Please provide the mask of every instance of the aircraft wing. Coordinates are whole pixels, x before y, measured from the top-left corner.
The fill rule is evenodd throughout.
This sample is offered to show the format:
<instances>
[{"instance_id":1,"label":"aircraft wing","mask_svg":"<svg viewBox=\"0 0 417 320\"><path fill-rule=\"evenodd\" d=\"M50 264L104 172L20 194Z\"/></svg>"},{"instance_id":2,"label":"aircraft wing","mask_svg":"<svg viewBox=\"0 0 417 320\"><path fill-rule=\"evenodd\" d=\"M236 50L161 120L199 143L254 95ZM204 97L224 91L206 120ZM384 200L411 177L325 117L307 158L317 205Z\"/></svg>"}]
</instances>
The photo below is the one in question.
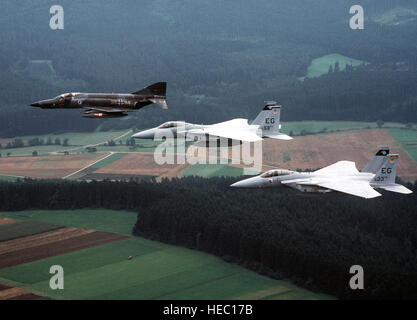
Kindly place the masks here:
<instances>
[{"instance_id":1,"label":"aircraft wing","mask_svg":"<svg viewBox=\"0 0 417 320\"><path fill-rule=\"evenodd\" d=\"M364 198L368 199L377 197L382 195L374 190L367 182L355 181L350 181L344 182L334 181L332 182L323 182L318 184L319 186L333 190L345 193Z\"/></svg>"},{"instance_id":2,"label":"aircraft wing","mask_svg":"<svg viewBox=\"0 0 417 320\"><path fill-rule=\"evenodd\" d=\"M211 136L230 139L249 142L254 142L264 140L256 134L256 131L249 126L247 119L235 119L228 121L209 126L203 129L191 130L189 132L198 136L202 136L207 134Z\"/></svg>"},{"instance_id":3,"label":"aircraft wing","mask_svg":"<svg viewBox=\"0 0 417 320\"><path fill-rule=\"evenodd\" d=\"M254 142L264 140L256 134L256 133L244 130L237 130L222 128L223 129L218 128L220 129L213 129L203 130L207 133L212 136L216 136L222 138L251 142Z\"/></svg>"},{"instance_id":4,"label":"aircraft wing","mask_svg":"<svg viewBox=\"0 0 417 320\"><path fill-rule=\"evenodd\" d=\"M246 119L241 118L238 118L230 120L223 122L222 122L208 126L211 127L237 127L242 128L249 127L248 120Z\"/></svg>"},{"instance_id":5,"label":"aircraft wing","mask_svg":"<svg viewBox=\"0 0 417 320\"><path fill-rule=\"evenodd\" d=\"M350 161L339 161L331 165L318 170L314 172L319 174L326 175L330 175L328 174L335 175L346 175L359 173L354 162Z\"/></svg>"},{"instance_id":6,"label":"aircraft wing","mask_svg":"<svg viewBox=\"0 0 417 320\"><path fill-rule=\"evenodd\" d=\"M295 179L282 181L281 183L284 184L313 185L318 186L332 190L345 193L356 196L368 199L380 196L382 195L376 191L372 188L368 182L360 181L330 181L327 179L305 178L307 179L300 178L302 179Z\"/></svg>"}]
</instances>

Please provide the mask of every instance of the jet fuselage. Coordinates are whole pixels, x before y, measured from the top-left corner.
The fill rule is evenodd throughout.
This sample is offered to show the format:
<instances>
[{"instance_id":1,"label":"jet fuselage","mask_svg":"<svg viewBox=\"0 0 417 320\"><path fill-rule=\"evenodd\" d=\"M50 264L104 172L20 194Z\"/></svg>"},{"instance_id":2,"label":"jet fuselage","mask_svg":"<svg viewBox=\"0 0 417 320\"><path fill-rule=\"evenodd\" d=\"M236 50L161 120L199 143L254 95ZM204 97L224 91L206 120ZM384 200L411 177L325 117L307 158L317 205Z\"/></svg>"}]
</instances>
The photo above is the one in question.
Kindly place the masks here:
<instances>
[{"instance_id":1,"label":"jet fuselage","mask_svg":"<svg viewBox=\"0 0 417 320\"><path fill-rule=\"evenodd\" d=\"M299 172L288 170L277 169L268 171L263 174L237 182L231 185L232 187L243 188L271 188L285 186L293 188L302 192L325 193L332 192L332 190L318 186L314 184L309 184L307 180L319 179L324 182L329 181L361 181L370 182L375 175L371 173L359 173L347 175L329 175L317 174L313 172ZM299 178L303 182L296 182ZM285 183L288 181L295 181L290 183Z\"/></svg>"},{"instance_id":2,"label":"jet fuselage","mask_svg":"<svg viewBox=\"0 0 417 320\"><path fill-rule=\"evenodd\" d=\"M255 142L263 140L263 138L268 138L288 140L293 138L280 132L281 125L280 118L281 107L276 101L269 101L251 124L249 124L248 119L238 118L210 125L204 125L188 123L181 121L173 121L167 122L157 127L136 133L131 137L141 139L157 139L164 136L176 137L180 133L184 135L188 134L200 140L208 141L217 141L221 139L234 143L235 142L243 143L243 141L250 142Z\"/></svg>"},{"instance_id":3,"label":"jet fuselage","mask_svg":"<svg viewBox=\"0 0 417 320\"><path fill-rule=\"evenodd\" d=\"M100 107L105 108L136 109L139 109L152 103L149 99L156 98L156 96L146 95L125 94L91 93L66 93L51 99L42 100L31 104L31 106L43 108L43 109L76 108Z\"/></svg>"},{"instance_id":4,"label":"jet fuselage","mask_svg":"<svg viewBox=\"0 0 417 320\"><path fill-rule=\"evenodd\" d=\"M154 103L163 109L167 109L166 100L166 82L159 82L144 88L136 92L124 94L116 93L84 93L76 92L64 93L52 99L40 100L29 105L45 109L69 109L88 108L82 115L90 118L98 117L118 117L127 116L126 112L139 109L150 104Z\"/></svg>"}]
</instances>

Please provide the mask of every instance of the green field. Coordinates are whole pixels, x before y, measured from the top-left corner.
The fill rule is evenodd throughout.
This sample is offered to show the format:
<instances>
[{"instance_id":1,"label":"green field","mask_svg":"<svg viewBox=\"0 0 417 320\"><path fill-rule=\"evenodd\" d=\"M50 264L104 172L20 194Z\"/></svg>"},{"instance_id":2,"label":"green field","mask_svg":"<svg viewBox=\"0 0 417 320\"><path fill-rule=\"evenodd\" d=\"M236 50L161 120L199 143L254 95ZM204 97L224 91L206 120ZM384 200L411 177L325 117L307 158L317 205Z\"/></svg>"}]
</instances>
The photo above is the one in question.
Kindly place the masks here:
<instances>
[{"instance_id":1,"label":"green field","mask_svg":"<svg viewBox=\"0 0 417 320\"><path fill-rule=\"evenodd\" d=\"M69 146L55 145L46 145L17 148L3 149L1 154L5 155L9 153L13 156L17 156L32 155L32 151L37 151L39 155L44 155L53 152L62 152L66 151L70 152L76 152L83 151L85 145L93 145L106 142L111 139L118 143L116 138L129 131L127 129L122 131L89 132L72 132L57 134L27 136L12 137L12 139L18 138L24 140L26 145L28 140L37 137L44 140L46 142L49 137L53 141L57 138L61 139L61 144L65 138L69 138ZM130 137L130 133L121 139L124 141Z\"/></svg>"},{"instance_id":2,"label":"green field","mask_svg":"<svg viewBox=\"0 0 417 320\"><path fill-rule=\"evenodd\" d=\"M371 129L378 128L376 122L369 122L347 121L298 121L294 122L283 122L281 132L288 134L292 131L295 135L300 134L304 130L308 133L317 133L322 132L325 128L327 133L338 130L343 131L348 130L367 129ZM383 128L403 128L405 124L391 122L387 122L383 124Z\"/></svg>"},{"instance_id":3,"label":"green field","mask_svg":"<svg viewBox=\"0 0 417 320\"><path fill-rule=\"evenodd\" d=\"M133 237L128 239L40 260L0 270L0 283L14 285L48 297L59 299L231 299L236 298L253 299L284 298L291 292L293 299L331 299L328 295L317 294L295 286L288 281L271 279L255 273L237 265L228 263L217 257L197 251L152 241L138 237ZM128 234L136 221L136 213L105 210L70 210L66 211L41 211L1 212L0 216L18 219L58 222L63 225L117 232ZM57 264L62 265L65 273L65 289L53 291L49 287L49 267ZM132 259L128 260L129 255Z\"/></svg>"},{"instance_id":4,"label":"green field","mask_svg":"<svg viewBox=\"0 0 417 320\"><path fill-rule=\"evenodd\" d=\"M91 172L90 168L91 169L96 170L104 167L110 164L111 163L116 161L122 158L127 154L125 153L114 153L95 163L87 168L87 172L83 170L77 173L68 176L69 179L74 180L80 179L83 178Z\"/></svg>"},{"instance_id":5,"label":"green field","mask_svg":"<svg viewBox=\"0 0 417 320\"><path fill-rule=\"evenodd\" d=\"M143 182L148 181L152 181L152 179L155 179L159 176L155 175L140 175L134 174L136 175L128 174L120 174L100 173L96 173L92 173L86 174L82 176L78 176L76 179L80 180L89 181L95 180L96 181L108 180L115 181L128 181L132 179Z\"/></svg>"},{"instance_id":6,"label":"green field","mask_svg":"<svg viewBox=\"0 0 417 320\"><path fill-rule=\"evenodd\" d=\"M98 152L154 152L155 148L162 142L145 139L135 139L136 147L134 148L126 145L126 140L130 139L130 138L133 133L131 132L120 139L116 139L128 131L127 129L122 131L91 132L79 132L33 136L24 136L14 137L10 139L23 139L26 146L29 139L37 137L44 140L46 142L48 138L51 138L53 142L56 138L60 138L62 143L65 138L69 138L69 146L51 145L27 146L20 148L10 148L1 150L1 155L6 156L9 152L11 156L32 156L32 152L37 151L38 155L46 155L52 153L63 153L65 150L71 153L86 152L86 146L91 145L95 147ZM107 146L103 145L110 140L112 140L117 144L113 146ZM119 144L121 140L123 144Z\"/></svg>"},{"instance_id":7,"label":"green field","mask_svg":"<svg viewBox=\"0 0 417 320\"><path fill-rule=\"evenodd\" d=\"M29 140L29 139L37 137L45 141L50 137L53 142L56 138L60 138L62 143L65 138L69 138L69 144L75 146L94 144L107 141L111 139L115 139L115 138L120 136L129 130L120 130L118 131L108 131L86 132L71 132L56 134L39 135L27 136L20 136L14 138L19 138L25 140ZM128 135L123 138L124 139L130 138L130 135Z\"/></svg>"},{"instance_id":8,"label":"green field","mask_svg":"<svg viewBox=\"0 0 417 320\"><path fill-rule=\"evenodd\" d=\"M355 67L360 65L365 62L351 58L338 54L330 54L314 59L311 63L309 67L308 67L306 76L298 79L303 80L307 77L311 78L318 77L324 74L328 73L330 65L332 65L334 70L336 62L339 62L340 67L340 71L344 70L347 64Z\"/></svg>"},{"instance_id":9,"label":"green field","mask_svg":"<svg viewBox=\"0 0 417 320\"><path fill-rule=\"evenodd\" d=\"M132 149L128 146L122 145L118 145L116 146L101 146L97 147L97 151L102 152L119 152L123 153L134 152L154 152L155 148L154 146L144 147L137 147L133 149Z\"/></svg>"},{"instance_id":10,"label":"green field","mask_svg":"<svg viewBox=\"0 0 417 320\"><path fill-rule=\"evenodd\" d=\"M97 151L104 151L125 152L154 152L155 149L161 142L150 140L152 139L135 139L135 147L133 148L130 146L126 146L126 145L123 140L121 146L118 142L115 146L104 146L102 145L97 147ZM127 138L131 136L130 135L125 137Z\"/></svg>"},{"instance_id":11,"label":"green field","mask_svg":"<svg viewBox=\"0 0 417 320\"><path fill-rule=\"evenodd\" d=\"M417 162L417 130L404 129L396 128L391 128L390 131L394 138L399 142L401 146L414 161Z\"/></svg>"},{"instance_id":12,"label":"green field","mask_svg":"<svg viewBox=\"0 0 417 320\"><path fill-rule=\"evenodd\" d=\"M6 217L19 220L28 221L37 221L46 222L68 226L76 227L80 228L93 229L101 231L111 232L130 235L133 227L136 221L137 213L125 211L116 211L101 209L85 209L83 210L31 210L12 212L0 212L0 217Z\"/></svg>"},{"instance_id":13,"label":"green field","mask_svg":"<svg viewBox=\"0 0 417 320\"><path fill-rule=\"evenodd\" d=\"M102 160L95 163L88 168L90 168L97 169L102 168L110 164L111 163L116 161L122 158L127 154L125 153L114 153Z\"/></svg>"},{"instance_id":14,"label":"green field","mask_svg":"<svg viewBox=\"0 0 417 320\"><path fill-rule=\"evenodd\" d=\"M132 136L129 134L118 140L117 137L127 132L127 130L122 131L115 131L84 133L65 133L54 135L41 135L36 137L46 140L49 136L53 140L58 137L62 140L69 137L70 146L64 147L60 145L46 145L29 147L5 149L1 150L1 155L6 156L8 152L12 156L31 156L33 151L37 151L39 156L49 154L53 152L62 152L67 151L71 153L76 152L85 152L85 146L105 142L112 139L116 142L116 146L106 146L102 145L96 146L97 152L114 152L118 153L139 152L154 152L156 147L161 143L152 140L142 139L135 139L136 145L136 149L125 145L125 141ZM306 121L288 122L284 121L282 125L282 132L288 134L292 131L296 135L300 134L304 129L307 133L315 133L322 132L323 129L327 129L327 132L339 130L365 129L370 128L377 128L376 122L339 121ZM383 127L396 128L402 128L405 124L386 122ZM12 138L20 138L26 141L36 136L24 136ZM120 139L123 143L119 144ZM187 143L188 147L191 143Z\"/></svg>"},{"instance_id":15,"label":"green field","mask_svg":"<svg viewBox=\"0 0 417 320\"><path fill-rule=\"evenodd\" d=\"M126 240L83 250L0 270L0 281L21 286L34 292L54 298L71 299L232 299L245 295L249 300L252 296L259 299L259 293L267 289L272 289L268 294L298 290L288 282L275 280L262 276L236 265L227 263L216 257L200 252L179 247L166 245L139 238L133 238ZM52 291L49 287L50 276L49 271L50 266L56 264L63 266L65 273L65 289L61 291ZM311 293L300 288L298 298L324 298L327 296ZM127 256L133 256L132 260L128 260Z\"/></svg>"},{"instance_id":16,"label":"green field","mask_svg":"<svg viewBox=\"0 0 417 320\"><path fill-rule=\"evenodd\" d=\"M39 221L18 221L20 222L0 226L0 241L12 240L13 239L25 236L28 236L49 231L57 229L63 226L56 224L47 222Z\"/></svg>"},{"instance_id":17,"label":"green field","mask_svg":"<svg viewBox=\"0 0 417 320\"><path fill-rule=\"evenodd\" d=\"M10 156L32 156L32 154L35 150L38 154L38 156L51 154L49 153L54 152L63 152L74 148L74 146L65 147L61 146L49 145L45 145L41 146L34 146L18 148L2 149L1 152L3 156L10 154Z\"/></svg>"},{"instance_id":18,"label":"green field","mask_svg":"<svg viewBox=\"0 0 417 320\"><path fill-rule=\"evenodd\" d=\"M13 182L19 179L21 177L6 175L0 175L0 181L11 181Z\"/></svg>"},{"instance_id":19,"label":"green field","mask_svg":"<svg viewBox=\"0 0 417 320\"><path fill-rule=\"evenodd\" d=\"M198 176L206 178L216 177L220 176L233 177L237 177L243 175L243 169L241 168L231 166L224 164L195 164L185 170L182 174L183 177L188 176Z\"/></svg>"}]
</instances>

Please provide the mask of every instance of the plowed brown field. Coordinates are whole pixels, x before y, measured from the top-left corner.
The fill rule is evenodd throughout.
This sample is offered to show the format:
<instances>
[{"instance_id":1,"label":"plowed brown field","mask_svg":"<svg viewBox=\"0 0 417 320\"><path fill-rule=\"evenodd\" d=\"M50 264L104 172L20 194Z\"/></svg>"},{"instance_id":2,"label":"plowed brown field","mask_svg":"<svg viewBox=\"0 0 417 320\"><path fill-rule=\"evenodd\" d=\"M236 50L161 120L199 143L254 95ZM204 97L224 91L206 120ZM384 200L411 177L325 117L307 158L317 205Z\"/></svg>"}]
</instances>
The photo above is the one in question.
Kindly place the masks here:
<instances>
[{"instance_id":1,"label":"plowed brown field","mask_svg":"<svg viewBox=\"0 0 417 320\"><path fill-rule=\"evenodd\" d=\"M67 227L52 231L25 237L15 239L7 241L0 242L0 256L3 254L24 249L38 246L72 238L94 232L94 230L80 229L71 227Z\"/></svg>"},{"instance_id":2,"label":"plowed brown field","mask_svg":"<svg viewBox=\"0 0 417 320\"><path fill-rule=\"evenodd\" d=\"M0 284L0 291L11 288L11 287L6 285Z\"/></svg>"},{"instance_id":3,"label":"plowed brown field","mask_svg":"<svg viewBox=\"0 0 417 320\"><path fill-rule=\"evenodd\" d=\"M78 229L74 230L76 228L64 228L55 231L55 233L49 232L37 235L36 241L32 236L9 241L6 246L2 248L4 253L0 253L0 269L54 256L78 250L100 245L128 238L128 236L105 232ZM32 238L32 243L26 239L24 238ZM62 236L58 233L62 230Z\"/></svg>"},{"instance_id":4,"label":"plowed brown field","mask_svg":"<svg viewBox=\"0 0 417 320\"><path fill-rule=\"evenodd\" d=\"M39 296L31 293L23 289L15 287L8 287L4 289L2 291L0 287L0 300L31 300L38 299L41 297Z\"/></svg>"},{"instance_id":5,"label":"plowed brown field","mask_svg":"<svg viewBox=\"0 0 417 320\"><path fill-rule=\"evenodd\" d=\"M106 166L93 172L99 174L103 173L112 174L135 175L145 175L158 176L159 178L166 177L170 178L180 176L181 172L187 168L189 164L184 164L180 165L172 164L173 165L168 164L160 165L155 162L153 153L147 154L132 153L125 156L119 160L113 162Z\"/></svg>"},{"instance_id":6,"label":"plowed brown field","mask_svg":"<svg viewBox=\"0 0 417 320\"><path fill-rule=\"evenodd\" d=\"M7 218L0 217L0 226L3 225L14 223L15 223L15 220Z\"/></svg>"},{"instance_id":7,"label":"plowed brown field","mask_svg":"<svg viewBox=\"0 0 417 320\"><path fill-rule=\"evenodd\" d=\"M80 169L93 163L103 157L103 154L88 153L88 154L61 155L53 156L31 157L4 157L0 158L0 174L22 176L36 178L61 178Z\"/></svg>"}]
</instances>

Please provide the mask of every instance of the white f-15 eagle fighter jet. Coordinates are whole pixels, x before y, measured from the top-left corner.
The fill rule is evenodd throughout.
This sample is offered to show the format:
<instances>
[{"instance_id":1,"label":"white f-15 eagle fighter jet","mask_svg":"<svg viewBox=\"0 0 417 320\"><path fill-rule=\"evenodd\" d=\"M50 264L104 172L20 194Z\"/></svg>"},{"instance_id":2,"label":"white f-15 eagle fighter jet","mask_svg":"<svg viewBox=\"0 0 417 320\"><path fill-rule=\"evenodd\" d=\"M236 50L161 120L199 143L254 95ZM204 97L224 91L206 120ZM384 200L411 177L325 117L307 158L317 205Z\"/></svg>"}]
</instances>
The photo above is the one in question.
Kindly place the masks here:
<instances>
[{"instance_id":1,"label":"white f-15 eagle fighter jet","mask_svg":"<svg viewBox=\"0 0 417 320\"><path fill-rule=\"evenodd\" d=\"M353 161L341 161L313 172L298 172L278 169L268 171L258 176L243 180L232 184L231 187L244 188L260 188L284 186L290 187L303 192L308 192L325 193L336 191L368 199L377 197L382 195L374 189L377 188L388 191L405 194L409 194L413 192L402 185L395 183L396 169L399 154L389 154L389 149L385 147L380 149L374 157L361 172L358 171Z\"/></svg>"},{"instance_id":2,"label":"white f-15 eagle fighter jet","mask_svg":"<svg viewBox=\"0 0 417 320\"><path fill-rule=\"evenodd\" d=\"M131 137L142 139L151 139L164 137L176 137L180 134L190 134L196 137L208 137L211 139L223 138L233 140L249 142L254 142L263 140L263 138L268 138L288 140L293 138L280 132L281 125L280 120L281 106L274 101L265 103L267 104L250 125L247 119L238 118L232 120L210 125L203 125L195 124L179 121L170 121L162 124L158 127L136 133Z\"/></svg>"}]
</instances>

